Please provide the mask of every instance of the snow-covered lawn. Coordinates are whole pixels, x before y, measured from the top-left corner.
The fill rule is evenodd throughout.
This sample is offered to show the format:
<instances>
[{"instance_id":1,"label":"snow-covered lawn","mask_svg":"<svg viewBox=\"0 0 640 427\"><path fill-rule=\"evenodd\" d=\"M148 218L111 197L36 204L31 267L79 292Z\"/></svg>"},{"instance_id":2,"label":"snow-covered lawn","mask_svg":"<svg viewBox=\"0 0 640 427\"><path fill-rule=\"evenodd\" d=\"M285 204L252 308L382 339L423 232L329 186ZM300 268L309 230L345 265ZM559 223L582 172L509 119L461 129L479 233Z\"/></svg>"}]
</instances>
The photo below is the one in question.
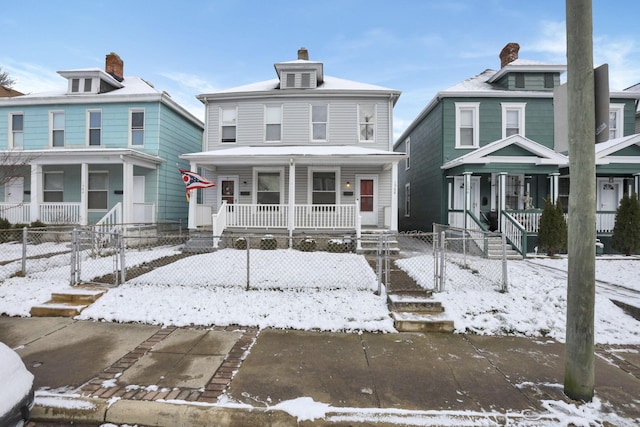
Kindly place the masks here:
<instances>
[{"instance_id":1,"label":"snow-covered lawn","mask_svg":"<svg viewBox=\"0 0 640 427\"><path fill-rule=\"evenodd\" d=\"M333 331L395 331L383 296L376 295L377 281L364 256L352 254L306 253L290 250L252 251L251 290L246 290L247 270L243 251L227 249L213 253L193 256L156 269L113 289L82 313L79 318L123 322L140 322L164 325L239 325ZM564 342L566 317L566 258L508 261L508 293L499 292L499 286L470 273L467 281L447 280L445 292L433 294L445 307L447 317L454 320L456 331L492 335L548 336ZM48 301L51 292L67 289L70 275L68 254L42 260L38 268L31 264L27 278L0 276L0 313L27 317L31 306ZM596 303L596 343L640 344L640 324L598 291ZM640 271L640 259L597 259L597 278L612 283L639 287L637 276ZM415 277L425 276L422 285L430 288L432 275L423 268L432 264L431 255L419 255L399 261L399 266ZM127 266L178 253L178 248L165 248L153 251L133 252L127 255ZM85 268L110 270L113 260L84 258ZM460 268L455 265L449 265L448 272Z\"/></svg>"}]
</instances>

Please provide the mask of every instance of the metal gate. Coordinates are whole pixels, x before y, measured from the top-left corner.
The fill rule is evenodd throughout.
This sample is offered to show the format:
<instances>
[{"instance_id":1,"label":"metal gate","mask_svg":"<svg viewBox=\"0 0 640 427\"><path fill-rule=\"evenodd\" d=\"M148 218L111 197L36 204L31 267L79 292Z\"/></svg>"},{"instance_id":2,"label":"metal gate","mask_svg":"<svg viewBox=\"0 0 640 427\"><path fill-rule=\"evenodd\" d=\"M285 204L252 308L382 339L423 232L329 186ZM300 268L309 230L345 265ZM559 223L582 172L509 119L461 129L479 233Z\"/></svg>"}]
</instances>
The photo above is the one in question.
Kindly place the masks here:
<instances>
[{"instance_id":1,"label":"metal gate","mask_svg":"<svg viewBox=\"0 0 640 427\"><path fill-rule=\"evenodd\" d=\"M124 240L121 233L117 230L113 232L102 232L96 228L91 227L80 229L74 229L72 233L71 246L71 258L70 265L71 269L70 282L71 287L83 283L98 283L101 285L106 285L117 286L125 281L126 268L125 263L125 247ZM99 273L83 268L84 261L90 259L94 260L99 259L112 265L110 274L104 275L104 266ZM104 278L99 282L95 281L96 275Z\"/></svg>"}]
</instances>

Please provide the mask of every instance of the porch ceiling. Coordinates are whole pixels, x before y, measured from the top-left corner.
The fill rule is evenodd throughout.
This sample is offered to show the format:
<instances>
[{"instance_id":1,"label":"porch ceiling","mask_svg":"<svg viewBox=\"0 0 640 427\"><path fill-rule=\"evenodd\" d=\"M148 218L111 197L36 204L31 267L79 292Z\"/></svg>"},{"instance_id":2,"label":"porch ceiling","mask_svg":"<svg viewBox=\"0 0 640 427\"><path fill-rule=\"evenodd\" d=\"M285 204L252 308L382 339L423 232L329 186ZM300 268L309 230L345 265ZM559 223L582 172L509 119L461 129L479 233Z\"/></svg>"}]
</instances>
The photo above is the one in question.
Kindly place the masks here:
<instances>
[{"instance_id":1,"label":"porch ceiling","mask_svg":"<svg viewBox=\"0 0 640 427\"><path fill-rule=\"evenodd\" d=\"M251 165L260 164L286 164L292 161L296 164L380 164L396 163L405 158L407 154L352 146L324 146L247 146L204 152L186 154L179 156L183 159L200 164Z\"/></svg>"}]
</instances>

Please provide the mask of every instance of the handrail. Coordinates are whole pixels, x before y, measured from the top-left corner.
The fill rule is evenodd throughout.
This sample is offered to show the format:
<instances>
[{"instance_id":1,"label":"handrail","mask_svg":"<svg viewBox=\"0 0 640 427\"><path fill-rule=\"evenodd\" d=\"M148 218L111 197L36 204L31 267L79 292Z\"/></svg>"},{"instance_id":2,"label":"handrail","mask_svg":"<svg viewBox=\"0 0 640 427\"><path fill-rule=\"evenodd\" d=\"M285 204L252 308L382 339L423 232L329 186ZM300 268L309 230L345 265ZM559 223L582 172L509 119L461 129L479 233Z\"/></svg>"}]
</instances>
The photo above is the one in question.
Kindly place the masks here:
<instances>
[{"instance_id":1,"label":"handrail","mask_svg":"<svg viewBox=\"0 0 640 427\"><path fill-rule=\"evenodd\" d=\"M527 246L527 231L511 214L505 211L501 211L504 219L504 229L502 231L509 242L523 257L526 256Z\"/></svg>"},{"instance_id":2,"label":"handrail","mask_svg":"<svg viewBox=\"0 0 640 427\"><path fill-rule=\"evenodd\" d=\"M122 216L122 204L123 203L119 202L95 224L95 231L103 233L108 233L112 232L119 227L122 222L121 220Z\"/></svg>"},{"instance_id":3,"label":"handrail","mask_svg":"<svg viewBox=\"0 0 640 427\"><path fill-rule=\"evenodd\" d=\"M213 244L213 248L216 249L218 248L220 237L224 231L227 225L227 214L226 216L227 208L227 201L223 201L220 208L217 213L212 215Z\"/></svg>"}]
</instances>

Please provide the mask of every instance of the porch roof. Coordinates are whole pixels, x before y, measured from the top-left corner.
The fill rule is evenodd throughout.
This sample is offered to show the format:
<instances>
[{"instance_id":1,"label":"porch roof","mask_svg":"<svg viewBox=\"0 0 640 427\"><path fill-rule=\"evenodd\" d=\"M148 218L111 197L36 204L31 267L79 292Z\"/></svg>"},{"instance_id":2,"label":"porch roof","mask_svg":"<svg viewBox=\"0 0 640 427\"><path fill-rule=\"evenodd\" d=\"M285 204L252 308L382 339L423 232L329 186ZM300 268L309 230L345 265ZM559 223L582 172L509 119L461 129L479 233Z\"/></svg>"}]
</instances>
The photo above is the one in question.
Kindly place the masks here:
<instances>
[{"instance_id":1,"label":"porch roof","mask_svg":"<svg viewBox=\"0 0 640 427\"><path fill-rule=\"evenodd\" d=\"M338 145L307 146L303 145L294 145L290 146L243 146L204 152L186 154L179 156L183 159L200 164L232 164L236 165L245 164L283 164L292 161L298 164L317 164L321 163L332 164L379 164L396 163L405 158L407 154L397 152L380 150L362 147Z\"/></svg>"},{"instance_id":2,"label":"porch roof","mask_svg":"<svg viewBox=\"0 0 640 427\"><path fill-rule=\"evenodd\" d=\"M640 150L638 147L640 147L640 133L609 140L595 145L596 164L601 165L615 163L634 163L640 170ZM628 148L633 146L637 146L633 152Z\"/></svg>"},{"instance_id":3,"label":"porch roof","mask_svg":"<svg viewBox=\"0 0 640 427\"><path fill-rule=\"evenodd\" d=\"M495 141L462 156L445 163L440 169L447 170L464 165L470 165L513 164L539 166L556 166L560 167L568 164L568 157L556 152L553 150L534 141L520 135L513 135L506 138ZM515 147L519 149L521 155L508 155L504 149L509 147ZM502 149L503 153L499 153Z\"/></svg>"},{"instance_id":4,"label":"porch roof","mask_svg":"<svg viewBox=\"0 0 640 427\"><path fill-rule=\"evenodd\" d=\"M160 157L132 149L102 148L56 149L36 150L18 150L4 151L0 152L8 158L14 164L17 162L28 164L38 164L42 165L59 164L80 164L84 163L101 164L121 164L126 161L135 165L151 169L155 169L160 164L165 161Z\"/></svg>"}]
</instances>

